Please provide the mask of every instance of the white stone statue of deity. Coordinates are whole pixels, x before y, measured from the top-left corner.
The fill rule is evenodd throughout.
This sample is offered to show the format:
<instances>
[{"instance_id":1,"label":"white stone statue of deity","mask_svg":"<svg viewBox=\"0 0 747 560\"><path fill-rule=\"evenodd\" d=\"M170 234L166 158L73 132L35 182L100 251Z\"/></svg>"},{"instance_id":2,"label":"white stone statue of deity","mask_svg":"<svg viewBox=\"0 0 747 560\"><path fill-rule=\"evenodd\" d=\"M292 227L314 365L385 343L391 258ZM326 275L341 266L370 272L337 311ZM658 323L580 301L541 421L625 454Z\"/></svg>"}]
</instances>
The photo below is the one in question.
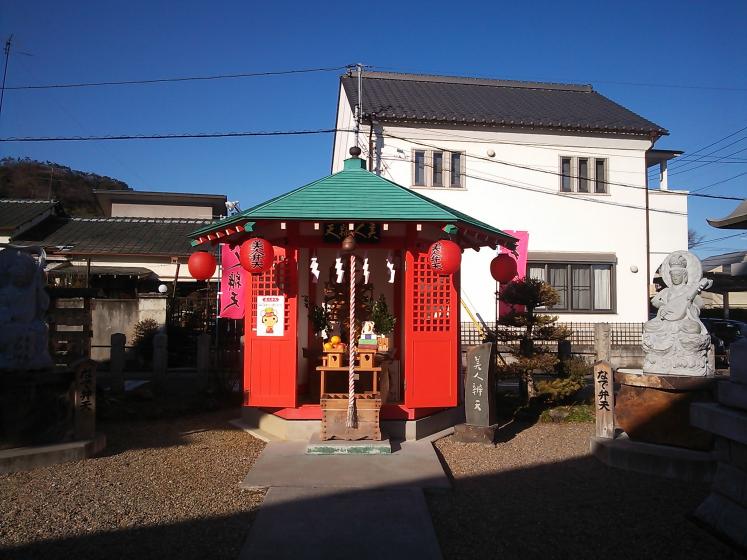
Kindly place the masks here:
<instances>
[{"instance_id":1,"label":"white stone statue of deity","mask_svg":"<svg viewBox=\"0 0 747 560\"><path fill-rule=\"evenodd\" d=\"M39 248L22 248L10 246L0 251L0 370L36 370L54 366L48 351L48 329L44 319L49 303L49 299L45 291L44 266L44 252ZM35 260L31 253L39 254L39 261Z\"/></svg>"},{"instance_id":2,"label":"white stone statue of deity","mask_svg":"<svg viewBox=\"0 0 747 560\"><path fill-rule=\"evenodd\" d=\"M657 315L645 324L643 330L643 347L645 355L643 373L650 374L695 376L706 376L714 374L709 365L708 352L710 345L710 336L699 317L703 302L699 295L701 291L712 286L712 280L702 278L702 266L699 259L689 251L675 251L666 257L660 268L660 273L666 287L652 298L652 303L658 310Z\"/></svg>"}]
</instances>

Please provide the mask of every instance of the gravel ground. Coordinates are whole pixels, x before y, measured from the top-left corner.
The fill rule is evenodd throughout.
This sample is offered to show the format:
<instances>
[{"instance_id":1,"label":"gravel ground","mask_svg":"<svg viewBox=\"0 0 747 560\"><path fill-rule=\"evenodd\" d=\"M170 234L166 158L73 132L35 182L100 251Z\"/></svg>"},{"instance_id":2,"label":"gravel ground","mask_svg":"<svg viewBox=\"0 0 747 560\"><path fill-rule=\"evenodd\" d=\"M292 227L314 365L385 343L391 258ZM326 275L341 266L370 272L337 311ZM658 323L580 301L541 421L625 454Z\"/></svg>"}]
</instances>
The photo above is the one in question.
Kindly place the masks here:
<instances>
[{"instance_id":1,"label":"gravel ground","mask_svg":"<svg viewBox=\"0 0 747 560\"><path fill-rule=\"evenodd\" d=\"M52 558L138 558L236 558L265 492L242 490L237 487L263 448L262 442L227 424L227 420L238 417L237 411L226 410L192 417L146 422L127 422L100 425L107 437L108 445L102 456L89 460L59 465L27 472L0 476L0 559Z\"/></svg>"},{"instance_id":2,"label":"gravel ground","mask_svg":"<svg viewBox=\"0 0 747 560\"><path fill-rule=\"evenodd\" d=\"M445 558L557 559L572 558L658 558L717 559L744 558L686 519L707 494L709 485L686 483L608 468L587 454L594 425L569 423L526 426L511 439L495 446L457 443L450 437L437 441L436 446L454 479L454 489L449 492L429 494L428 499L435 527Z\"/></svg>"}]
</instances>

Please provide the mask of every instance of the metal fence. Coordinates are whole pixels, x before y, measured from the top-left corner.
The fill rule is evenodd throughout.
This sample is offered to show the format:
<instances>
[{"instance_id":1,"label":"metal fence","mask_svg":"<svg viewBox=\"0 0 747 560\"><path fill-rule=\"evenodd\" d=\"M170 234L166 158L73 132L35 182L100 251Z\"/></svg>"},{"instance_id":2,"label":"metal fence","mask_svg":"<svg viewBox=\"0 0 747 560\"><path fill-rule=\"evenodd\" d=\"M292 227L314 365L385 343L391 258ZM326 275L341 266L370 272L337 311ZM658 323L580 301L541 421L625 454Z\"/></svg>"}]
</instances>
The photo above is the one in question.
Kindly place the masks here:
<instances>
[{"instance_id":1,"label":"metal fence","mask_svg":"<svg viewBox=\"0 0 747 560\"><path fill-rule=\"evenodd\" d=\"M641 346L643 323L620 323L609 323L611 327L611 346ZM571 332L569 339L573 346L593 346L595 342L595 323L585 322L558 322L557 325L567 327ZM470 346L482 343L483 338L479 329L474 323L464 321L461 325L461 342L463 346ZM495 323L487 323L488 328L495 329ZM521 330L513 327L498 327L509 330Z\"/></svg>"}]
</instances>

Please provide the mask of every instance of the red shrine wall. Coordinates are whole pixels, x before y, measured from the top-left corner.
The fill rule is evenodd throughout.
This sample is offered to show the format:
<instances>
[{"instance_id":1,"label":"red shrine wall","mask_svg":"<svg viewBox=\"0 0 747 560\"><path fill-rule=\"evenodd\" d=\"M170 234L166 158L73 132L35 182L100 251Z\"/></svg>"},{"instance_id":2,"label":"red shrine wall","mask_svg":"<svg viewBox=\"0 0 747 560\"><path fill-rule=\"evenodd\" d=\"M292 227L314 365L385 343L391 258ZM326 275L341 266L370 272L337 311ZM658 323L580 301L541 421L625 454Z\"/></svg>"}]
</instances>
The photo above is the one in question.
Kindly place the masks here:
<instances>
[{"instance_id":1,"label":"red shrine wall","mask_svg":"<svg viewBox=\"0 0 747 560\"><path fill-rule=\"evenodd\" d=\"M254 276L248 286L244 368L245 405L271 409L279 415L316 415L311 397L315 396L312 375L320 356L320 340L315 340L309 331L308 311L304 303L304 295L319 304L324 301L324 287L328 281L336 283L334 263L338 250L325 247L298 249L276 247L276 265L273 271ZM406 243L383 239L379 248L359 246L358 254L368 251L373 300L383 293L391 311L397 318L397 329L391 344L397 348L396 362L401 398L400 404L391 404L393 416L416 416L408 411L432 412L440 408L456 406L458 402L459 340L459 309L458 272L453 276L439 276L429 269L426 257L429 241L414 241L418 233L410 226L409 251L397 250ZM282 336L257 336L257 295L282 295L285 299L284 332ZM388 283L387 254L391 248L395 256L406 254L406 258L395 258L395 283ZM318 283L311 283L309 265L313 254L318 258L320 276ZM439 237L433 232L429 231L427 237ZM350 260L344 258L346 271Z\"/></svg>"}]
</instances>

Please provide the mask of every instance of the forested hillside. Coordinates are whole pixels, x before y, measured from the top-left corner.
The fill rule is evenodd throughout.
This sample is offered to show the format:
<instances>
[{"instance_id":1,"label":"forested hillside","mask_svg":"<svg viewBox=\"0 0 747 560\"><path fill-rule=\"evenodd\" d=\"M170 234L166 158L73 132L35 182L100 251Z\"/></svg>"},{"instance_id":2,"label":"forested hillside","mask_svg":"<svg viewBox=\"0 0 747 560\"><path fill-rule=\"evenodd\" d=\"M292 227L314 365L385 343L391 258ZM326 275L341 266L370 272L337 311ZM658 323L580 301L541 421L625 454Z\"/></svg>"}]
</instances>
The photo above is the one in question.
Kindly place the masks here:
<instances>
[{"instance_id":1,"label":"forested hillside","mask_svg":"<svg viewBox=\"0 0 747 560\"><path fill-rule=\"evenodd\" d=\"M102 211L93 194L93 190L132 190L126 183L109 177L75 170L55 163L23 159L5 158L0 161L0 199L51 199L61 201L64 208L71 216L102 216Z\"/></svg>"}]
</instances>

